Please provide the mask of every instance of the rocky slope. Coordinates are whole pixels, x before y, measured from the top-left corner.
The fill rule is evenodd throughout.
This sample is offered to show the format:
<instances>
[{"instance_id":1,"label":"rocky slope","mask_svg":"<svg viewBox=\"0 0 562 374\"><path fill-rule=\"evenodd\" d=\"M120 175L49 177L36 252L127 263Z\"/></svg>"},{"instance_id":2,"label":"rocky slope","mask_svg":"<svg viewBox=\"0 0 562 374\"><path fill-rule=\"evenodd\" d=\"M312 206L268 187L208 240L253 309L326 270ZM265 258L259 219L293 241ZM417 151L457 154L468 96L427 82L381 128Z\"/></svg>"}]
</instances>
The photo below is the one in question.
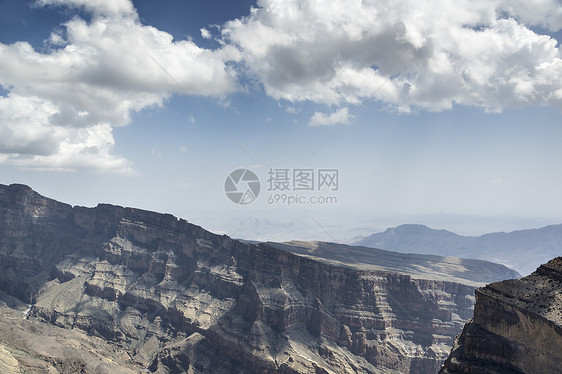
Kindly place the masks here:
<instances>
[{"instance_id":1,"label":"rocky slope","mask_svg":"<svg viewBox=\"0 0 562 374\"><path fill-rule=\"evenodd\" d=\"M452 351L440 373L524 373L543 374L562 373L562 257L558 257L542 265L533 273L527 277L490 284L476 291L476 302L473 319L464 328L462 334L457 337Z\"/></svg>"},{"instance_id":2,"label":"rocky slope","mask_svg":"<svg viewBox=\"0 0 562 374\"><path fill-rule=\"evenodd\" d=\"M79 329L64 329L45 323L41 319L33 318L27 318L28 305L0 291L0 373L5 374L67 373L71 374L82 373L113 374L133 374L142 372L142 366L133 364L126 349L120 347L102 338L91 335Z\"/></svg>"},{"instance_id":3,"label":"rocky slope","mask_svg":"<svg viewBox=\"0 0 562 374\"><path fill-rule=\"evenodd\" d=\"M416 279L424 279L448 281L479 286L502 279L509 279L522 277L519 273L506 267L487 261L430 255L407 254L359 246L351 246L337 243L315 242L292 241L283 243L266 243L270 245L292 253L335 265L355 268L360 270L377 271L395 271L403 274L407 274Z\"/></svg>"},{"instance_id":4,"label":"rocky slope","mask_svg":"<svg viewBox=\"0 0 562 374\"><path fill-rule=\"evenodd\" d=\"M405 224L354 241L352 245L357 245L378 248L405 253L433 254L438 255L480 259L503 264L525 275L529 274L541 264L561 254L562 242L562 224L548 226L538 229L519 230L507 233L503 232L486 234L481 236L463 236L444 230L435 230L423 225Z\"/></svg>"},{"instance_id":5,"label":"rocky slope","mask_svg":"<svg viewBox=\"0 0 562 374\"><path fill-rule=\"evenodd\" d=\"M125 372L139 370L164 373L435 373L446 356L453 339L472 312L478 267L433 256L401 259L409 268L361 267L304 254L298 255L268 244L252 245L213 234L174 216L104 204L94 208L74 207L45 198L23 185L0 186L0 290L31 306L20 334L11 339L0 339L0 353L4 365L12 370L25 366L26 356L44 361L57 372L107 372L97 359L104 357ZM69 334L82 331L85 335L60 338L51 330L45 332L63 346L68 341L80 342L50 353L26 342L25 330L40 321L47 322L50 328L60 327ZM88 339L99 339L114 346L114 352L91 353L76 364L74 352L88 345ZM500 265L487 264L487 277L503 278L508 270ZM453 264L456 270L453 281L445 279ZM438 276L427 274L420 269L432 269ZM48 359L57 352L55 365ZM20 305L11 308L19 313Z\"/></svg>"}]
</instances>

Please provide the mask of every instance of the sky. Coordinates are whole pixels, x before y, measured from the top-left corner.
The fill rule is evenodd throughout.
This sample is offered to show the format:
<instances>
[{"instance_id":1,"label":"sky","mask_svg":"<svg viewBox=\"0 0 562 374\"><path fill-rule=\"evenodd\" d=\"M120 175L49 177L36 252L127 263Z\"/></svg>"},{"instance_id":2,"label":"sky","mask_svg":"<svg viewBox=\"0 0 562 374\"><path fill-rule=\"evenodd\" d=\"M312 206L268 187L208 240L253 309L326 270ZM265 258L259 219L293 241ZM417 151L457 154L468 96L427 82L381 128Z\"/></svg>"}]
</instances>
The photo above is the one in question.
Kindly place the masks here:
<instances>
[{"instance_id":1,"label":"sky","mask_svg":"<svg viewBox=\"0 0 562 374\"><path fill-rule=\"evenodd\" d=\"M237 1L199 0L132 1L128 0L0 0L0 184L24 183L43 195L75 205L94 206L101 202L170 213L218 233L255 240L322 240L346 242L404 223L420 223L469 235L562 223L562 52L562 3L557 0L468 0L460 1L426 0Z\"/></svg>"}]
</instances>

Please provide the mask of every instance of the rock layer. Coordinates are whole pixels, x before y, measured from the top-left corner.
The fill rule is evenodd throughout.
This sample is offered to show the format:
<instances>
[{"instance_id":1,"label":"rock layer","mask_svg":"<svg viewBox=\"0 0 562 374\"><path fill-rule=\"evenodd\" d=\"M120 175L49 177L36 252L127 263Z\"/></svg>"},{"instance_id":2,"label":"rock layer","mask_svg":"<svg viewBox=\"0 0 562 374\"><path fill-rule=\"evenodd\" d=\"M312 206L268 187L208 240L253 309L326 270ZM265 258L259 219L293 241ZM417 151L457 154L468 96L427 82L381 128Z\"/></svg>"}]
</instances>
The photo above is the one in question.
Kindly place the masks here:
<instances>
[{"instance_id":1,"label":"rock layer","mask_svg":"<svg viewBox=\"0 0 562 374\"><path fill-rule=\"evenodd\" d=\"M298 255L267 244L252 245L214 234L188 222L169 215L103 204L94 208L72 207L41 196L24 185L0 186L0 289L32 305L28 317L66 329L78 330L111 343L129 354L128 365L160 373L435 373L446 356L453 338L473 311L474 273L464 281L458 277L451 281L396 270L368 270ZM432 257L424 260L424 266L437 269L444 258ZM3 348L0 353L10 367L16 367L8 352ZM497 264L498 280L507 269ZM402 254L405 262L415 261Z\"/></svg>"},{"instance_id":2,"label":"rock layer","mask_svg":"<svg viewBox=\"0 0 562 374\"><path fill-rule=\"evenodd\" d=\"M440 373L562 373L562 257L558 257L542 265L533 273L527 277L490 284L476 291L476 302L473 319L465 326L462 333L456 339L452 351Z\"/></svg>"}]
</instances>

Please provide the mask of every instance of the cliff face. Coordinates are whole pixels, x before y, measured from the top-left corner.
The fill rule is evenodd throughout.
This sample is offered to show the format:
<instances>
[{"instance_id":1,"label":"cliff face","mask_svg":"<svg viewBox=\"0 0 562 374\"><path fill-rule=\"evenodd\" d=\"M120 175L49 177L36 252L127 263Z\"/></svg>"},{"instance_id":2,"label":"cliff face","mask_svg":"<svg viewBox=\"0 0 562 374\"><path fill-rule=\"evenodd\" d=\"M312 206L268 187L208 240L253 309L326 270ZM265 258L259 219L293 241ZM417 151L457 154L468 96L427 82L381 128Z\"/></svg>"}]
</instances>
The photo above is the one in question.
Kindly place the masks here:
<instances>
[{"instance_id":1,"label":"cliff face","mask_svg":"<svg viewBox=\"0 0 562 374\"><path fill-rule=\"evenodd\" d=\"M474 282L448 281L413 276L397 271L370 271L332 264L293 254L270 245L251 245L217 235L170 215L100 204L95 208L72 207L41 196L24 185L11 185L0 187L0 289L31 305L27 319L40 319L66 329L80 330L111 343L128 354L128 364L159 373L390 373L435 373L446 356L453 339L472 312ZM5 342L0 354L9 355L9 342ZM506 269L498 266L498 274L504 274Z\"/></svg>"},{"instance_id":2,"label":"cliff face","mask_svg":"<svg viewBox=\"0 0 562 374\"><path fill-rule=\"evenodd\" d=\"M455 346L440 373L562 373L562 257L558 257L542 265L532 274L524 278L494 283L476 291L476 302L473 319L464 328L462 334L455 339Z\"/></svg>"}]
</instances>

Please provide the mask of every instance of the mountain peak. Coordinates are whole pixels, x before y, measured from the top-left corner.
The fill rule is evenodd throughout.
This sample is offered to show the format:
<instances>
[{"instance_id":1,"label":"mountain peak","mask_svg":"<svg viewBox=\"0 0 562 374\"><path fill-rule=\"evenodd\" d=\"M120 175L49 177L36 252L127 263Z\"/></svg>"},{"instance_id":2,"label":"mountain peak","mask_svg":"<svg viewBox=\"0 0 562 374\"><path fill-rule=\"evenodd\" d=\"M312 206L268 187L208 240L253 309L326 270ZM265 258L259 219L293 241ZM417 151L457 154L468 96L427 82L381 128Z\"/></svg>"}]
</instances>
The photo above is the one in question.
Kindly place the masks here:
<instances>
[{"instance_id":1,"label":"mountain peak","mask_svg":"<svg viewBox=\"0 0 562 374\"><path fill-rule=\"evenodd\" d=\"M443 229L434 229L425 225L421 224L402 224L393 228L386 229L387 231L394 232L417 233L446 233L458 235L454 233Z\"/></svg>"}]
</instances>

